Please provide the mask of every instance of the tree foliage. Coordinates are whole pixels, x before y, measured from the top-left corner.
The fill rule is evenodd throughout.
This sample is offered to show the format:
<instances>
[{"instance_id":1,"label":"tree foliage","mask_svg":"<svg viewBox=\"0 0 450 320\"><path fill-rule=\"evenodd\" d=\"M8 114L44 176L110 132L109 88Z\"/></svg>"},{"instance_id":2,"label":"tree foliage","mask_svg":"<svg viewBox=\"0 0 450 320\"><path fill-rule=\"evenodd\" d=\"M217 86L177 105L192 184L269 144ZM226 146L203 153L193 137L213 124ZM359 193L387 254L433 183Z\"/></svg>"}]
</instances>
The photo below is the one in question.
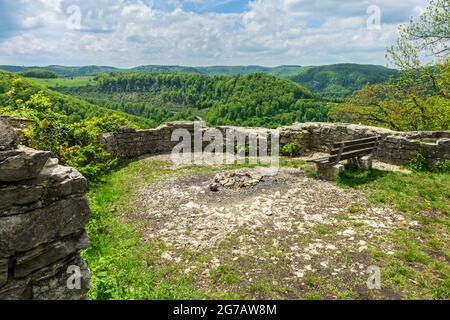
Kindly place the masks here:
<instances>
[{"instance_id":1,"label":"tree foliage","mask_svg":"<svg viewBox=\"0 0 450 320\"><path fill-rule=\"evenodd\" d=\"M386 127L397 130L448 130L450 126L450 59L448 49L448 45L450 37L450 21L449 10L450 6L447 1L435 0L430 0L428 9L423 13L418 21L411 21L409 25L400 27L400 36L395 44L388 49L388 56L391 62L400 69L399 77L384 84L368 85L352 95L347 104L333 110L331 117L335 120L354 122L358 122ZM429 61L423 59L428 54L432 54L433 59Z\"/></svg>"},{"instance_id":2,"label":"tree foliage","mask_svg":"<svg viewBox=\"0 0 450 320\"><path fill-rule=\"evenodd\" d=\"M58 111L53 100L44 91L26 92L29 88L23 78L13 77L7 91L2 97L0 108L0 115L15 116L31 120L29 127L24 130L24 138L22 142L32 148L51 151L54 157L58 158L62 163L75 167L90 180L96 180L104 173L115 167L118 163L118 159L111 158L96 141L97 134L104 132L115 132L125 125L137 127L136 125L124 117L118 114L108 114L79 121L75 123L70 123L68 116Z\"/></svg>"},{"instance_id":3,"label":"tree foliage","mask_svg":"<svg viewBox=\"0 0 450 320\"><path fill-rule=\"evenodd\" d=\"M58 88L62 92L81 97L86 100L108 108L152 119L158 123L173 120L195 120L199 116L205 118L210 125L242 125L275 127L299 121L327 121L329 110L333 104L315 99L309 90L291 81L277 78L266 74L256 73L243 76L222 76L212 77L195 74L168 74L118 73L99 76L97 86L88 86L76 88Z\"/></svg>"},{"instance_id":4,"label":"tree foliage","mask_svg":"<svg viewBox=\"0 0 450 320\"><path fill-rule=\"evenodd\" d=\"M31 78L38 78L47 79L56 78L58 77L56 73L48 70L35 68L33 69L28 69L19 73L21 76Z\"/></svg>"}]
</instances>

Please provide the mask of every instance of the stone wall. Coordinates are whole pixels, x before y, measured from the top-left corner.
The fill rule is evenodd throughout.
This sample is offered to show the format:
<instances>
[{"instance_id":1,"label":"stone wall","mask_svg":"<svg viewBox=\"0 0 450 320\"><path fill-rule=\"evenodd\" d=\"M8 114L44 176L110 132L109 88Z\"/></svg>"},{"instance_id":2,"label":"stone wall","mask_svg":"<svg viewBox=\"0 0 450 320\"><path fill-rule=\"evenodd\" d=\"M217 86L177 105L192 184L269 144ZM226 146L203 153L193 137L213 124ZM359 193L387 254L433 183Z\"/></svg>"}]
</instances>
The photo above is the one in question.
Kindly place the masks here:
<instances>
[{"instance_id":1,"label":"stone wall","mask_svg":"<svg viewBox=\"0 0 450 320\"><path fill-rule=\"evenodd\" d=\"M280 140L281 146L291 143L299 144L303 153L320 151L327 153L335 142L357 139L377 135L383 137L375 157L386 163L400 165L408 164L413 156L422 148L430 165L439 160L450 160L450 132L398 132L386 129L360 125L325 123L301 123L280 128ZM173 148L178 142L171 142L172 131L181 128L187 129L193 134L195 125L191 122L175 122L167 124L155 129L147 130L136 130L126 127L123 132L103 134L99 136L98 140L105 145L106 150L116 156L136 157L149 154L157 154L171 152ZM228 130L235 132L264 134L270 132L266 128L252 128L224 127L216 128L223 133Z\"/></svg>"},{"instance_id":2,"label":"stone wall","mask_svg":"<svg viewBox=\"0 0 450 320\"><path fill-rule=\"evenodd\" d=\"M86 181L82 175L72 168L60 166L56 159L52 159L49 152L35 150L18 145L16 132L0 117L0 299L84 299L89 287L89 270L78 252L89 244L84 228L90 216L90 211L85 195ZM72 270L67 271L70 266L74 266Z\"/></svg>"},{"instance_id":3,"label":"stone wall","mask_svg":"<svg viewBox=\"0 0 450 320\"><path fill-rule=\"evenodd\" d=\"M290 126L281 128L281 143L288 143L296 133L302 133L304 138L303 143L310 151L320 151L327 152L331 149L333 144L340 141L350 140L368 137L377 135L383 138L374 157L379 160L387 163L399 165L406 165L417 152L422 149L429 165L433 165L440 160L450 160L450 131L436 132L398 132L387 129L367 126L347 124L321 123L301 123Z\"/></svg>"}]
</instances>

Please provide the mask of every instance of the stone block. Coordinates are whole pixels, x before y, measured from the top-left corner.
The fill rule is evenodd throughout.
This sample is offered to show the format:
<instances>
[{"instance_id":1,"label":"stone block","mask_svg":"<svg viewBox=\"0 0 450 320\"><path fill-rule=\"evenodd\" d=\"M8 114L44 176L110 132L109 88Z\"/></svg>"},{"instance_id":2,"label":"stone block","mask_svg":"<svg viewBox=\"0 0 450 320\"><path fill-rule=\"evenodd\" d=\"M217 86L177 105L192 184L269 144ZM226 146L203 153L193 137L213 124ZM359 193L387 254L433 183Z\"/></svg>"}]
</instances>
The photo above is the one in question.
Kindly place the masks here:
<instances>
[{"instance_id":1,"label":"stone block","mask_svg":"<svg viewBox=\"0 0 450 320\"><path fill-rule=\"evenodd\" d=\"M85 225L88 221L90 214L90 210L86 199L83 195L71 198L64 199L54 203L48 207L39 209L23 214L5 217L0 217L0 253L11 255L17 252L25 252L42 244L54 241L58 239L83 230Z\"/></svg>"},{"instance_id":2,"label":"stone block","mask_svg":"<svg viewBox=\"0 0 450 320\"><path fill-rule=\"evenodd\" d=\"M317 178L325 180L332 181L336 180L343 171L344 170L344 166L340 164L334 165L335 164L330 164L316 163L316 168Z\"/></svg>"},{"instance_id":3,"label":"stone block","mask_svg":"<svg viewBox=\"0 0 450 320\"><path fill-rule=\"evenodd\" d=\"M18 145L18 137L14 130L5 119L0 118L0 151L11 150L16 149Z\"/></svg>"},{"instance_id":4,"label":"stone block","mask_svg":"<svg viewBox=\"0 0 450 320\"><path fill-rule=\"evenodd\" d=\"M364 171L371 170L372 168L372 156L368 155L370 156L366 156L359 158L354 158L349 160L349 163L354 166L360 170L366 170Z\"/></svg>"},{"instance_id":5,"label":"stone block","mask_svg":"<svg viewBox=\"0 0 450 320\"><path fill-rule=\"evenodd\" d=\"M62 240L60 240L50 244L46 244L33 249L17 257L14 272L15 278L22 278L35 271L50 265L61 259L71 255L88 246L88 239L86 234L84 231L82 234L74 235Z\"/></svg>"},{"instance_id":6,"label":"stone block","mask_svg":"<svg viewBox=\"0 0 450 320\"><path fill-rule=\"evenodd\" d=\"M36 150L24 147L19 147L18 152L15 156L9 157L0 162L0 182L15 182L33 179L37 177L49 159L51 154L45 151L36 151Z\"/></svg>"},{"instance_id":7,"label":"stone block","mask_svg":"<svg viewBox=\"0 0 450 320\"><path fill-rule=\"evenodd\" d=\"M11 280L7 284L0 288L0 300L27 300L32 299L33 296L32 287L28 285L27 281L23 280Z\"/></svg>"}]
</instances>

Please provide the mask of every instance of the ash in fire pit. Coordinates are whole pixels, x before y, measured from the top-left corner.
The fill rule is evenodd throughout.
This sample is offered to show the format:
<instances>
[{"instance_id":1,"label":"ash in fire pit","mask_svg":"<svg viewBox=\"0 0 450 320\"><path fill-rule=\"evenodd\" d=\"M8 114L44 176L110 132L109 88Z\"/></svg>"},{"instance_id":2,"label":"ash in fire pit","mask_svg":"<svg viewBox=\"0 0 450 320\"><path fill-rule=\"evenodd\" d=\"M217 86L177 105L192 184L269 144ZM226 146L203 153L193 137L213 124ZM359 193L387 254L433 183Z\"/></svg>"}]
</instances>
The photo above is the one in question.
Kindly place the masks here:
<instances>
[{"instance_id":1,"label":"ash in fire pit","mask_svg":"<svg viewBox=\"0 0 450 320\"><path fill-rule=\"evenodd\" d=\"M263 180L263 176L255 172L245 171L235 171L222 173L217 174L212 182L208 186L211 191L216 192L222 188L231 189L238 189L245 188L257 185L259 183Z\"/></svg>"}]
</instances>

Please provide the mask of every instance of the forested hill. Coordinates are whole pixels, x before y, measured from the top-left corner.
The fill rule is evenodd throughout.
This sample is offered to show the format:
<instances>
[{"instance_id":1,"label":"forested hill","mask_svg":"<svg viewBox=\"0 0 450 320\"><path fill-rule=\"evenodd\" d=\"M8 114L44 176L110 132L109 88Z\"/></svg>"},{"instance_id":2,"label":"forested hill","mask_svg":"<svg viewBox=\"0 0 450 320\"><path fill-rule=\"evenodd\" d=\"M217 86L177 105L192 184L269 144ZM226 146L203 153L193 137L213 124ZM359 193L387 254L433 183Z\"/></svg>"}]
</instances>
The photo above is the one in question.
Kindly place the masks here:
<instances>
[{"instance_id":1,"label":"forested hill","mask_svg":"<svg viewBox=\"0 0 450 320\"><path fill-rule=\"evenodd\" d=\"M367 84L376 84L385 82L391 78L398 76L398 71L380 66L372 65L344 64L338 64L334 65L313 67L304 67L295 75L287 77L292 81L303 84L307 88L323 97L333 98L350 96L354 91L358 90Z\"/></svg>"},{"instance_id":2,"label":"forested hill","mask_svg":"<svg viewBox=\"0 0 450 320\"><path fill-rule=\"evenodd\" d=\"M381 83L398 74L396 70L389 69L382 66L351 64L338 64L334 65L305 67L295 65L289 66L281 66L272 68L259 66L222 66L200 67L172 66L147 65L129 69L120 69L104 66L97 66L75 67L55 66L41 67L41 69L45 69L56 73L60 77L73 77L114 72L170 73L177 73L215 76L224 75L247 75L251 73L264 73L276 76L284 79L288 79L303 85L319 96L331 98L340 98L348 96L356 90L360 89L364 85L369 83L374 84ZM13 66L0 66L0 68L12 72L22 72L30 68Z\"/></svg>"},{"instance_id":3,"label":"forested hill","mask_svg":"<svg viewBox=\"0 0 450 320\"><path fill-rule=\"evenodd\" d=\"M0 71L0 107L4 107L8 105L8 93L13 89L17 99L24 101L29 101L32 96L40 91L44 92L45 96L51 100L53 110L66 116L69 123L75 123L82 120L109 115L116 114L122 116L144 128L153 127L157 125L153 120L112 110L92 104L82 99L66 95L40 86L33 83L29 80L23 78L19 78L15 75L11 73Z\"/></svg>"},{"instance_id":4,"label":"forested hill","mask_svg":"<svg viewBox=\"0 0 450 320\"><path fill-rule=\"evenodd\" d=\"M101 75L97 80L95 85L71 88L58 87L61 92L78 96L91 102L105 107L153 119L157 121L168 116L161 112L171 111L171 119L195 119L197 115L204 117L210 125L221 125L225 124L274 127L298 121L309 120L326 121L328 114L323 102L317 102L311 92L304 87L291 81L262 73L254 73L242 76L219 76L213 77L195 74L176 74L117 73Z\"/></svg>"}]
</instances>

